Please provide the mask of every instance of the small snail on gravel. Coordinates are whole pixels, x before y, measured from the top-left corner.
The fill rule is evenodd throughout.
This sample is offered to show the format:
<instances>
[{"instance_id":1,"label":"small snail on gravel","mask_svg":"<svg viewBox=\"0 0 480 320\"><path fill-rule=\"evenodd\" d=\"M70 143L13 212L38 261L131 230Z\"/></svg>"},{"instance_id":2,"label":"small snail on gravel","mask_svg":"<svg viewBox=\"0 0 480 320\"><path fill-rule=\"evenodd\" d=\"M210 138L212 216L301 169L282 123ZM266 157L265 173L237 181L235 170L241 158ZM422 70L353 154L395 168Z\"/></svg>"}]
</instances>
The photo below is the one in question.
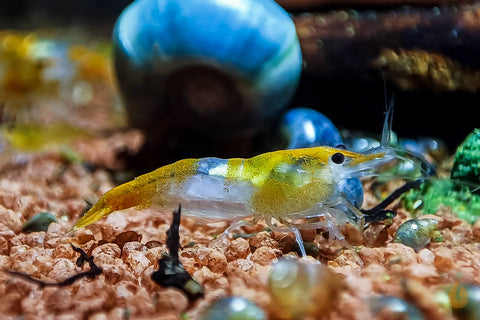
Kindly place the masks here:
<instances>
[{"instance_id":1,"label":"small snail on gravel","mask_svg":"<svg viewBox=\"0 0 480 320\"><path fill-rule=\"evenodd\" d=\"M419 309L415 306L399 298L391 296L385 296L381 296L373 297L368 300L370 308L373 314L381 319L388 319L385 317L396 319L423 320L425 319Z\"/></svg>"},{"instance_id":2,"label":"small snail on gravel","mask_svg":"<svg viewBox=\"0 0 480 320\"><path fill-rule=\"evenodd\" d=\"M226 297L216 301L205 310L201 315L200 320L266 320L267 318L265 312L253 303L245 298L241 297Z\"/></svg>"},{"instance_id":3,"label":"small snail on gravel","mask_svg":"<svg viewBox=\"0 0 480 320\"><path fill-rule=\"evenodd\" d=\"M410 219L403 223L398 229L395 235L395 242L398 242L410 247L417 251L426 247L430 243L433 238L437 238L440 234L437 230L438 225L438 221L434 219Z\"/></svg>"},{"instance_id":4,"label":"small snail on gravel","mask_svg":"<svg viewBox=\"0 0 480 320\"><path fill-rule=\"evenodd\" d=\"M327 314L337 296L339 290L343 284L341 278L323 265L290 258L283 258L272 264L268 282L271 302L274 307L275 319L302 319L311 317L316 319Z\"/></svg>"}]
</instances>

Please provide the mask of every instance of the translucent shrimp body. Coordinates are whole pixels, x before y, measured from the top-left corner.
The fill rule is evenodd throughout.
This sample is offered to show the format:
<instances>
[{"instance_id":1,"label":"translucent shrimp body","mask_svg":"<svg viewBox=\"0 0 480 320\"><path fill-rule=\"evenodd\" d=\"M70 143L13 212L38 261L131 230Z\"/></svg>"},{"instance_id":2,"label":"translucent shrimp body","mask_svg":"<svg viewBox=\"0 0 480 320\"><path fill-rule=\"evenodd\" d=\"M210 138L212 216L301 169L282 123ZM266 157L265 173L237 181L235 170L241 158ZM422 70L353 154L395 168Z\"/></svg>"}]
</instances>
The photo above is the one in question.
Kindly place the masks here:
<instances>
[{"instance_id":1,"label":"translucent shrimp body","mask_svg":"<svg viewBox=\"0 0 480 320\"><path fill-rule=\"evenodd\" d=\"M255 215L283 220L319 216L323 215L324 209L333 207L343 201L338 183L345 178L367 176L378 166L390 161L396 157L395 153L392 149L381 147L364 154L328 147L273 151L247 159L236 158L230 159L209 158L181 160L153 171L108 191L100 199L76 224L72 231L86 226L116 211L131 208L142 209L150 207L174 210L181 203L183 215L209 219L220 219L233 220Z\"/></svg>"}]
</instances>

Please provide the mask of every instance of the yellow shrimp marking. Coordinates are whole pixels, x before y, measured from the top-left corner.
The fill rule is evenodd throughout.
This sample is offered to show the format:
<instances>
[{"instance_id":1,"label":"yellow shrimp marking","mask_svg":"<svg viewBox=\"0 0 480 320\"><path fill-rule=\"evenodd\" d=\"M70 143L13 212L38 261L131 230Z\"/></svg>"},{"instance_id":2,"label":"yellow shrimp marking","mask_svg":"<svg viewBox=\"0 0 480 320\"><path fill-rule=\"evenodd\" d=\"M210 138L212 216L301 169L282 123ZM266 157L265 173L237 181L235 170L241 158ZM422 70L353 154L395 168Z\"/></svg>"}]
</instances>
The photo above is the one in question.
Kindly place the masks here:
<instances>
[{"instance_id":1,"label":"yellow shrimp marking","mask_svg":"<svg viewBox=\"0 0 480 320\"><path fill-rule=\"evenodd\" d=\"M300 212L312 207L316 203L326 199L333 193L332 178L328 176L329 172L324 169L330 156L340 151L338 149L325 147L275 151L247 159L230 159L227 179L232 180L241 179L250 181L260 189L252 196L252 205L255 212L277 216L281 216L293 212ZM341 152L355 164L367 161L383 155L381 154L374 154L366 156L353 152L342 150ZM297 175L288 172L282 174L282 166L294 165L299 162L303 163L301 168L310 174Z\"/></svg>"}]
</instances>

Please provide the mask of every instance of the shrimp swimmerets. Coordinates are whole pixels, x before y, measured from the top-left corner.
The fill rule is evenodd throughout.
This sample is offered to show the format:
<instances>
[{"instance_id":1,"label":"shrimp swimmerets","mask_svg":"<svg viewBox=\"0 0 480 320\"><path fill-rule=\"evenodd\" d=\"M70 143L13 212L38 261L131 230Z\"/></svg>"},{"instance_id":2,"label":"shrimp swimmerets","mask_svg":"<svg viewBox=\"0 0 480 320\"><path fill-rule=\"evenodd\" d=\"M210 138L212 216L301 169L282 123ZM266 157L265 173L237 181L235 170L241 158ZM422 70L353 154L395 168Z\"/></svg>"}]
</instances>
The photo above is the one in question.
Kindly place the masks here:
<instances>
[{"instance_id":1,"label":"shrimp swimmerets","mask_svg":"<svg viewBox=\"0 0 480 320\"><path fill-rule=\"evenodd\" d=\"M353 220L362 221L363 213L345 200L339 187L341 181L350 177L361 177L371 175L374 169L398 157L392 148L382 146L361 154L339 148L323 147L274 151L246 159L237 158L229 159L209 158L181 160L138 177L107 192L99 200L77 223L72 231L86 226L116 211L129 208L142 209L150 207L173 210L181 204L184 215L209 219L239 220L253 215L265 218L267 224L275 230L294 232L302 254L305 254L298 229L313 228L327 228L334 236L342 238L340 231L336 228L338 224L344 224ZM293 222L299 218L326 217L323 221L304 224ZM272 217L285 224L285 229L273 226Z\"/></svg>"}]
</instances>

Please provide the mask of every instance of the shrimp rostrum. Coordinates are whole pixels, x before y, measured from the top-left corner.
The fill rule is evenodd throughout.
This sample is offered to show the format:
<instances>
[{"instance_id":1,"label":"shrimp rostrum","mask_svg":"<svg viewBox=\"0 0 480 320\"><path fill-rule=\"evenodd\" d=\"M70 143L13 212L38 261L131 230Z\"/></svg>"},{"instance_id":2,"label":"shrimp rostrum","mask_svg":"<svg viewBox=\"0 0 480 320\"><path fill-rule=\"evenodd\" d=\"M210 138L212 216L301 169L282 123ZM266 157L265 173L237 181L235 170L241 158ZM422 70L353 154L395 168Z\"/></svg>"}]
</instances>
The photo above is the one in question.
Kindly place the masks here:
<instances>
[{"instance_id":1,"label":"shrimp rostrum","mask_svg":"<svg viewBox=\"0 0 480 320\"><path fill-rule=\"evenodd\" d=\"M225 159L214 158L184 159L138 177L105 193L77 223L72 231L86 226L116 211L129 208L142 209L150 207L174 210L181 204L183 215L208 219L240 220L250 216L264 217L266 222L273 230L294 232L302 254L305 254L298 229L311 228L328 228L330 236L343 237L336 226L350 222L360 228L362 224L364 213L349 203L339 187L340 181L352 177L361 177L374 174L375 169L398 157L393 148L381 146L366 153L356 153L339 148L323 147L274 151L246 159L239 158ZM299 223L300 219L314 217L325 217L311 223ZM274 225L271 219L275 219L284 224L283 228Z\"/></svg>"}]
</instances>

